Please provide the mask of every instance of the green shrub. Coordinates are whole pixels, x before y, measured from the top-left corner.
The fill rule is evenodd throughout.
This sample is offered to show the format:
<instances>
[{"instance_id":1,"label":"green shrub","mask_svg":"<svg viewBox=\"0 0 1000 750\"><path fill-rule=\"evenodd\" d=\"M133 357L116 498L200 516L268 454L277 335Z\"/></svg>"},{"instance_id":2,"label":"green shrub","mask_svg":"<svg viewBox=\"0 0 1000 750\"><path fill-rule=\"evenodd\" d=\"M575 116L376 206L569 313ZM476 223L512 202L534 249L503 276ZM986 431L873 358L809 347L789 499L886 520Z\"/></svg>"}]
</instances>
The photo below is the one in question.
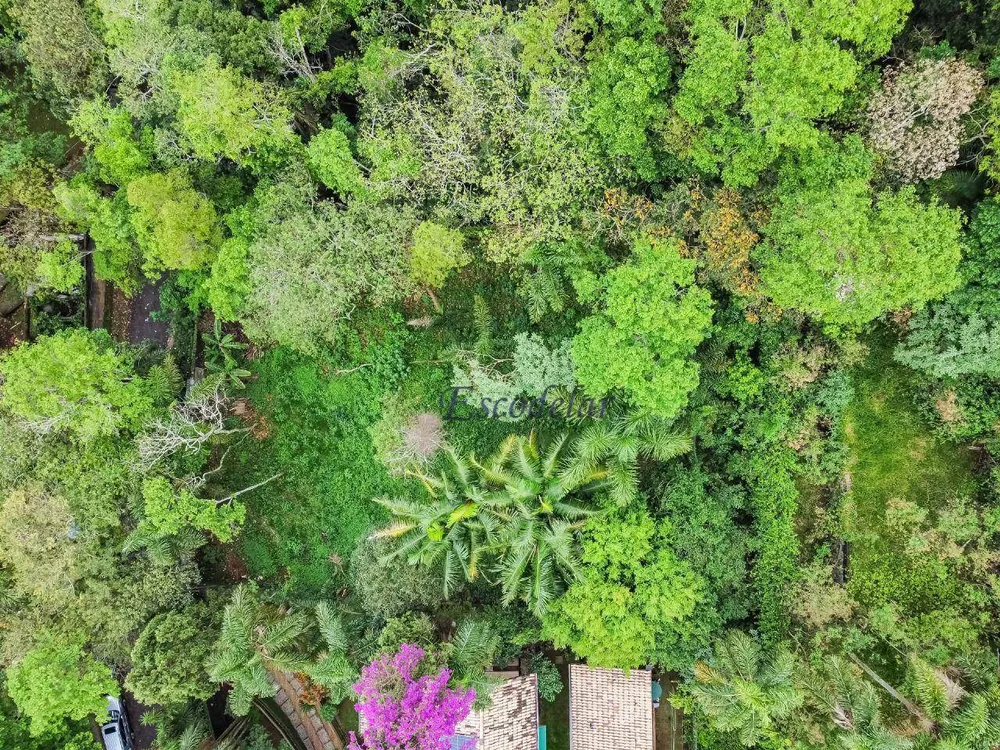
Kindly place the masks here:
<instances>
[{"instance_id":1,"label":"green shrub","mask_svg":"<svg viewBox=\"0 0 1000 750\"><path fill-rule=\"evenodd\" d=\"M533 654L528 660L526 667L528 672L536 675L538 691L543 700L551 704L562 691L564 686L558 669L547 656L540 654Z\"/></svg>"}]
</instances>

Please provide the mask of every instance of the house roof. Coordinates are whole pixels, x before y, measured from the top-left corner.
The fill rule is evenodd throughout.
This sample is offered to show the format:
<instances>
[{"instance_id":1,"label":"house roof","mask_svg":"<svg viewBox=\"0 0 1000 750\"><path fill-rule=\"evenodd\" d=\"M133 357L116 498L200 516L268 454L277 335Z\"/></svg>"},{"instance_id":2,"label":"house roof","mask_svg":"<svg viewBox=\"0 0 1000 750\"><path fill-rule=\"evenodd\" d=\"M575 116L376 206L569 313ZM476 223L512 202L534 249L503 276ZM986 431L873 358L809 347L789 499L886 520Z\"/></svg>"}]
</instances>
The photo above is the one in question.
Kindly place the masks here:
<instances>
[{"instance_id":1,"label":"house roof","mask_svg":"<svg viewBox=\"0 0 1000 750\"><path fill-rule=\"evenodd\" d=\"M585 665L571 665L569 671L570 693L570 750L653 750L653 719L651 693L651 675L649 671L637 669L627 672L617 669L590 668Z\"/></svg>"},{"instance_id":2,"label":"house roof","mask_svg":"<svg viewBox=\"0 0 1000 750\"><path fill-rule=\"evenodd\" d=\"M532 674L527 676L513 678L495 688L491 693L491 705L483 710L474 710L455 728L458 736L478 737L477 750L538 750L538 698L536 676Z\"/></svg>"}]
</instances>

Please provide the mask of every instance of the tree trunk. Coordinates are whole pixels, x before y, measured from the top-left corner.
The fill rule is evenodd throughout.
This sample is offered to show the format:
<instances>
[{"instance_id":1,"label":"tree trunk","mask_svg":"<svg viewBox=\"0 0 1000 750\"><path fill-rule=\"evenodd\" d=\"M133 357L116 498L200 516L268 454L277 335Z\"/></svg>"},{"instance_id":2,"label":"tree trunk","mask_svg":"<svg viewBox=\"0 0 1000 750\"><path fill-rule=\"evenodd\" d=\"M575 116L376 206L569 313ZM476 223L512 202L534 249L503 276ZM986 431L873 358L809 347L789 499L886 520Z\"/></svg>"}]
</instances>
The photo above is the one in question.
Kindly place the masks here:
<instances>
[{"instance_id":1,"label":"tree trunk","mask_svg":"<svg viewBox=\"0 0 1000 750\"><path fill-rule=\"evenodd\" d=\"M906 708L908 712L919 720L926 731L931 731L934 726L934 722L927 717L920 709L917 705L910 701L901 694L866 664L853 654L848 654L849 658L867 674L868 676Z\"/></svg>"}]
</instances>

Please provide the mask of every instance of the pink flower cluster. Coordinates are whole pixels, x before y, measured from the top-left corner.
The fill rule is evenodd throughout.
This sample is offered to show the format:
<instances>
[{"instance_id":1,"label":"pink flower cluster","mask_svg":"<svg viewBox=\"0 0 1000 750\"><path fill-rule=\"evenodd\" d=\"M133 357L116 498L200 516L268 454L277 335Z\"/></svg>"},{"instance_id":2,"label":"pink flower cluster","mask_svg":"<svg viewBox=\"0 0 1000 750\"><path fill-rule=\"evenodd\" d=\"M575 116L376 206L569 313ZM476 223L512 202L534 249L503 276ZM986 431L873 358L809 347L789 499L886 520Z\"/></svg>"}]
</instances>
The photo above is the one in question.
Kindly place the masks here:
<instances>
[{"instance_id":1,"label":"pink flower cluster","mask_svg":"<svg viewBox=\"0 0 1000 750\"><path fill-rule=\"evenodd\" d=\"M359 698L356 708L363 718L361 742L352 732L348 750L449 750L457 724L467 716L475 697L474 690L457 690L447 687L452 672L445 668L435 675L419 676L425 653L417 644L403 644L397 654L383 655L364 668L354 688Z\"/></svg>"}]
</instances>

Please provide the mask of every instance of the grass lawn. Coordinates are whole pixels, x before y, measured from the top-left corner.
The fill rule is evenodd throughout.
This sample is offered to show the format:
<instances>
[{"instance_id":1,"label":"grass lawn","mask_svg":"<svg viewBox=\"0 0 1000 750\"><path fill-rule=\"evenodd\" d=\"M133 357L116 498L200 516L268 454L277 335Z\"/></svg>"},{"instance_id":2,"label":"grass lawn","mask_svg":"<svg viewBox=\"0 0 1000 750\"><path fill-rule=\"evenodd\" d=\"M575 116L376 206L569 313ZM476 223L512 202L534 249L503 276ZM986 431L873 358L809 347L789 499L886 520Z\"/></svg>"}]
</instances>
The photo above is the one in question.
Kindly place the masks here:
<instances>
[{"instance_id":1,"label":"grass lawn","mask_svg":"<svg viewBox=\"0 0 1000 750\"><path fill-rule=\"evenodd\" d=\"M888 527L886 515L894 500L907 500L932 513L959 496L973 496L976 486L968 450L937 440L918 412L907 384L913 382L913 373L891 360L893 341L886 334L872 339L870 356L853 374L855 397L846 415L845 429L850 449L849 478L852 492L843 509L845 535L850 543L850 591L862 604L872 607L893 603L905 610L918 611L929 604L943 604L953 595L953 581L942 578L933 567L918 564L903 553L907 535Z\"/></svg>"},{"instance_id":2,"label":"grass lawn","mask_svg":"<svg viewBox=\"0 0 1000 750\"><path fill-rule=\"evenodd\" d=\"M563 689L552 703L547 702L539 698L539 724L547 726L547 750L569 750L569 690L568 667L566 663L556 664L563 682Z\"/></svg>"}]
</instances>

